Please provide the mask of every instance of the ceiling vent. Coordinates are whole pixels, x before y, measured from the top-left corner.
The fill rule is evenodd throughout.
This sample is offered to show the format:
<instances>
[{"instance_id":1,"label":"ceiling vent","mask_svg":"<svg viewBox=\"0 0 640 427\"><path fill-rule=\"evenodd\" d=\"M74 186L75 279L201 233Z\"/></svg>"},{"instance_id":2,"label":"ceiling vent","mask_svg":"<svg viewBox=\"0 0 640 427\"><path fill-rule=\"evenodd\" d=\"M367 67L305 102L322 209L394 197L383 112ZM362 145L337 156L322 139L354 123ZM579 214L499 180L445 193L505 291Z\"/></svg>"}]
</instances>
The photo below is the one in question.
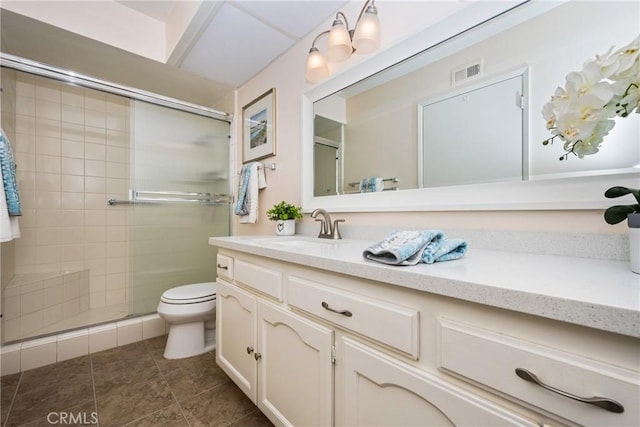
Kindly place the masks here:
<instances>
[{"instance_id":1,"label":"ceiling vent","mask_svg":"<svg viewBox=\"0 0 640 427\"><path fill-rule=\"evenodd\" d=\"M456 85L469 80L480 77L482 74L482 63L481 59L478 59L460 67L456 68L451 71L451 84Z\"/></svg>"}]
</instances>

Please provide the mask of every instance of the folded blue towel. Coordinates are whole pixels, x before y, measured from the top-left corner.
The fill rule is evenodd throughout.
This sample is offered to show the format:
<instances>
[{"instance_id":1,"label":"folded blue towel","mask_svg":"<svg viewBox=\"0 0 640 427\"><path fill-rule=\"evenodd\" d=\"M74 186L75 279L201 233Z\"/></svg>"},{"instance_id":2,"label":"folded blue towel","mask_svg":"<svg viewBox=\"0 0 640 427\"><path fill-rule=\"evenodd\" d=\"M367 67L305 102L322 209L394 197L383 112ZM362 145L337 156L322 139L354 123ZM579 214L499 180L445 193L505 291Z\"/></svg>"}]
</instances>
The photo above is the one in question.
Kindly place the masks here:
<instances>
[{"instance_id":1,"label":"folded blue towel","mask_svg":"<svg viewBox=\"0 0 640 427\"><path fill-rule=\"evenodd\" d=\"M461 258L466 253L467 243L461 239L445 239L441 230L425 230L421 231L401 230L392 232L381 241L367 248L363 253L364 258L386 264L402 266L424 263L430 264L436 262L442 262Z\"/></svg>"},{"instance_id":2,"label":"folded blue towel","mask_svg":"<svg viewBox=\"0 0 640 427\"><path fill-rule=\"evenodd\" d=\"M363 256L368 259L391 265L415 265L421 261L421 256L425 249L430 245L437 245L443 236L442 232L438 230L417 231L405 230L401 230L392 232L381 241L371 246L364 251Z\"/></svg>"},{"instance_id":3,"label":"folded blue towel","mask_svg":"<svg viewBox=\"0 0 640 427\"><path fill-rule=\"evenodd\" d=\"M21 216L21 207L16 175L16 167L12 150L9 141L4 132L0 128L0 166L2 169L3 184L5 193L8 211L10 216Z\"/></svg>"},{"instance_id":4,"label":"folded blue towel","mask_svg":"<svg viewBox=\"0 0 640 427\"><path fill-rule=\"evenodd\" d=\"M435 262L440 262L458 259L462 257L466 253L467 247L466 241L459 239L443 239L436 245L428 246L422 254L421 258L421 262L428 264L431 264Z\"/></svg>"}]
</instances>

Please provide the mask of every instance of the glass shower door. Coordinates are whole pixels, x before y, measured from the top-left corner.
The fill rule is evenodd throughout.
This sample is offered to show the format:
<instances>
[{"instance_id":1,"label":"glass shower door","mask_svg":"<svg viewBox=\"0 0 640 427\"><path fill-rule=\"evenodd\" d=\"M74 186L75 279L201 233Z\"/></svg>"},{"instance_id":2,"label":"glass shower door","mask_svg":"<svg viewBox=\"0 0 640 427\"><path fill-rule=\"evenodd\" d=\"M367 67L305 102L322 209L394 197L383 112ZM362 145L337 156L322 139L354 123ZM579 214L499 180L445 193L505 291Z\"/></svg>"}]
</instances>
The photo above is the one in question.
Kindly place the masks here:
<instances>
[{"instance_id":1,"label":"glass shower door","mask_svg":"<svg viewBox=\"0 0 640 427\"><path fill-rule=\"evenodd\" d=\"M166 289L185 284L214 281L216 276L215 249L208 244L208 237L228 235L230 231L230 204L216 201L230 193L229 168L229 136L230 126L228 122L134 100L132 111L133 143L131 155L131 184L140 198L154 199L156 201L134 203L129 210L130 240L130 294L131 314L155 312L161 295ZM208 196L211 202L203 202Z\"/></svg>"}]
</instances>

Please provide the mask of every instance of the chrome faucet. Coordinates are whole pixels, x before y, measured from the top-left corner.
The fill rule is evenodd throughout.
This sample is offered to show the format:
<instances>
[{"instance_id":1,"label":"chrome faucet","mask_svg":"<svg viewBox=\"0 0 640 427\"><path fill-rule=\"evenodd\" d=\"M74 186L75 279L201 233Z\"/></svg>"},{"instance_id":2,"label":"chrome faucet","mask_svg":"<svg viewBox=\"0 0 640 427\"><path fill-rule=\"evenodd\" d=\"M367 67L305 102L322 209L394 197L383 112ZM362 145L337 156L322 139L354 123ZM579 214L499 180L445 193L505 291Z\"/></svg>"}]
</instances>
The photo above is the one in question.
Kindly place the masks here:
<instances>
[{"instance_id":1,"label":"chrome faucet","mask_svg":"<svg viewBox=\"0 0 640 427\"><path fill-rule=\"evenodd\" d=\"M331 218L328 212L323 209L315 209L311 214L311 218L317 218L318 215L322 215L323 219L316 219L316 221L321 223L320 232L318 236L319 238L338 239L342 239L339 229L339 222L345 222L345 219L337 219L332 222Z\"/></svg>"}]
</instances>

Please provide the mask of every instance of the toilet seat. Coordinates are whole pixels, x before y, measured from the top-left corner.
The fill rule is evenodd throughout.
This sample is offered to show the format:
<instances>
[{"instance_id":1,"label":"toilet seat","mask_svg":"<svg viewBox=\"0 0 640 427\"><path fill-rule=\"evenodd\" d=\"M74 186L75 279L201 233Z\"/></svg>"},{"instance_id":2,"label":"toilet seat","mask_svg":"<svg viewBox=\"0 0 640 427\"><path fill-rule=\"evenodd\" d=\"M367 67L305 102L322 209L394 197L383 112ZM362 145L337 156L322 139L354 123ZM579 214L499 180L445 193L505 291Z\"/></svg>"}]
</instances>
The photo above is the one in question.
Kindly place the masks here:
<instances>
[{"instance_id":1,"label":"toilet seat","mask_svg":"<svg viewBox=\"0 0 640 427\"><path fill-rule=\"evenodd\" d=\"M216 288L214 282L205 282L175 287L167 290L163 293L160 299L163 303L180 305L201 303L211 301L215 301L216 297Z\"/></svg>"}]
</instances>

